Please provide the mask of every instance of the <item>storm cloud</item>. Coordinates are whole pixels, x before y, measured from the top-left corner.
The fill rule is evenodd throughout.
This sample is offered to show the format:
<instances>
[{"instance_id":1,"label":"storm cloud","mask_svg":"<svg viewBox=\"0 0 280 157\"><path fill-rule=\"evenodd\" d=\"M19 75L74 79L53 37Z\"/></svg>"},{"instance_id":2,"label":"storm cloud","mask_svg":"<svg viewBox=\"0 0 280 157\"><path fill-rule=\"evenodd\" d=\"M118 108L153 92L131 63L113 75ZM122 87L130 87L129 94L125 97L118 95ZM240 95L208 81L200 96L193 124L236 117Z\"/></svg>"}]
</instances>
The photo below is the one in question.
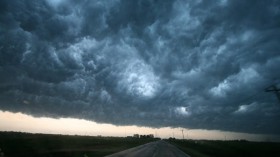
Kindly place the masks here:
<instances>
[{"instance_id":1,"label":"storm cloud","mask_svg":"<svg viewBox=\"0 0 280 157\"><path fill-rule=\"evenodd\" d=\"M280 2L276 0L267 1L263 0L161 0L111 0L93 1L83 0L79 1L71 0L20 0L16 1L0 0L0 110L16 112L21 112L35 116L62 117L82 118L99 122L120 125L132 125L156 127L181 127L201 129L213 129L251 133L280 134L280 103L275 95L263 90L272 85L279 85L280 71Z\"/></svg>"}]
</instances>

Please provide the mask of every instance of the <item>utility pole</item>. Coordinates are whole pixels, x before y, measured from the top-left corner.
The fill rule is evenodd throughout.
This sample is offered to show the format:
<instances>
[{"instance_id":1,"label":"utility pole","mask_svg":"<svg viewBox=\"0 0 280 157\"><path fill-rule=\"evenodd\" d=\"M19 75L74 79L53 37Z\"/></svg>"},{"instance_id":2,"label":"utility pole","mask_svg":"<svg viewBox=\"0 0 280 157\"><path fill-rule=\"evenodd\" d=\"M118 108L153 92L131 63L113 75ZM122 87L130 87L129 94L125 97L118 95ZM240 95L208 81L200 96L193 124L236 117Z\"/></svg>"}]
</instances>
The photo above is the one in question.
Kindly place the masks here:
<instances>
[{"instance_id":1,"label":"utility pole","mask_svg":"<svg viewBox=\"0 0 280 157\"><path fill-rule=\"evenodd\" d=\"M273 85L268 87L264 90L267 92L273 92L277 97L280 104L280 89L276 87L278 86L275 85Z\"/></svg>"},{"instance_id":2,"label":"utility pole","mask_svg":"<svg viewBox=\"0 0 280 157\"><path fill-rule=\"evenodd\" d=\"M125 137L127 137L126 128L125 129Z\"/></svg>"},{"instance_id":3,"label":"utility pole","mask_svg":"<svg viewBox=\"0 0 280 157\"><path fill-rule=\"evenodd\" d=\"M157 130L155 130L155 137L159 138Z\"/></svg>"},{"instance_id":4,"label":"utility pole","mask_svg":"<svg viewBox=\"0 0 280 157\"><path fill-rule=\"evenodd\" d=\"M181 132L182 130L183 141L184 139L184 130L182 128Z\"/></svg>"}]
</instances>

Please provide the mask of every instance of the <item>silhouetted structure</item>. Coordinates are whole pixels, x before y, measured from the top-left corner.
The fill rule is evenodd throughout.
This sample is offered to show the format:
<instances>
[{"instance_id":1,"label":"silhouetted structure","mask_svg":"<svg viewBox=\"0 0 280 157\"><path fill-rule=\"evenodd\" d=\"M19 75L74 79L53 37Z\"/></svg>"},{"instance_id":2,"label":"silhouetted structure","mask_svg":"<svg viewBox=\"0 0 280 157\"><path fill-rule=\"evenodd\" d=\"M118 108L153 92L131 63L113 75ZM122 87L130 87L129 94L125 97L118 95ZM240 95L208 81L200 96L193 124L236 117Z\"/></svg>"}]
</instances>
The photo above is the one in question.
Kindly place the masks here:
<instances>
[{"instance_id":1,"label":"silhouetted structure","mask_svg":"<svg viewBox=\"0 0 280 157\"><path fill-rule=\"evenodd\" d=\"M140 138L154 138L154 135L152 134L148 134L150 135L140 135Z\"/></svg>"},{"instance_id":2,"label":"silhouetted structure","mask_svg":"<svg viewBox=\"0 0 280 157\"><path fill-rule=\"evenodd\" d=\"M143 135L135 134L132 136L127 136L127 138L143 138L141 139L146 138L154 138L154 135L153 134Z\"/></svg>"}]
</instances>

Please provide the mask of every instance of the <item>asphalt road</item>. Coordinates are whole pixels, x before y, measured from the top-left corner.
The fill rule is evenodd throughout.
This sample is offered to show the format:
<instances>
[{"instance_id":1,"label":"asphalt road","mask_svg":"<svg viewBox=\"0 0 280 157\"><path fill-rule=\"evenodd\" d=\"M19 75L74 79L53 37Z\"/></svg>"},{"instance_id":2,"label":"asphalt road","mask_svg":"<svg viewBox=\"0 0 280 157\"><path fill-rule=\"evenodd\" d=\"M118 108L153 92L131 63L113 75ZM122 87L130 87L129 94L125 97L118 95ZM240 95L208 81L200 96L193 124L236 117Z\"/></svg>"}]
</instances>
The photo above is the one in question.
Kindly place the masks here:
<instances>
[{"instance_id":1,"label":"asphalt road","mask_svg":"<svg viewBox=\"0 0 280 157\"><path fill-rule=\"evenodd\" d=\"M191 157L174 146L162 140L159 141L149 143L136 147L119 152L111 155L105 157Z\"/></svg>"}]
</instances>

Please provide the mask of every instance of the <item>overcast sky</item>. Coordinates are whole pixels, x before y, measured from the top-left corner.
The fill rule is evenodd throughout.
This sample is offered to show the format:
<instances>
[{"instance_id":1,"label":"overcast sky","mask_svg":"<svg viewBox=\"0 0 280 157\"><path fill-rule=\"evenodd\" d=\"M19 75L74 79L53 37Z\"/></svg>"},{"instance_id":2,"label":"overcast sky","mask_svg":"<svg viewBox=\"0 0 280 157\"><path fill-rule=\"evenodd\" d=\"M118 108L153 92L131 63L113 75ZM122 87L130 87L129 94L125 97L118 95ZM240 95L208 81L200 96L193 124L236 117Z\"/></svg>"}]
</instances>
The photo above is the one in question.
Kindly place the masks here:
<instances>
[{"instance_id":1,"label":"overcast sky","mask_svg":"<svg viewBox=\"0 0 280 157\"><path fill-rule=\"evenodd\" d=\"M77 0L0 0L0 111L19 112L37 117L67 118L76 118L117 125L134 125L150 127L183 127L193 129L203 129L280 135L280 103L274 93L264 92L265 88L276 84L279 88L280 72L280 1L276 0L145 0Z\"/></svg>"}]
</instances>

